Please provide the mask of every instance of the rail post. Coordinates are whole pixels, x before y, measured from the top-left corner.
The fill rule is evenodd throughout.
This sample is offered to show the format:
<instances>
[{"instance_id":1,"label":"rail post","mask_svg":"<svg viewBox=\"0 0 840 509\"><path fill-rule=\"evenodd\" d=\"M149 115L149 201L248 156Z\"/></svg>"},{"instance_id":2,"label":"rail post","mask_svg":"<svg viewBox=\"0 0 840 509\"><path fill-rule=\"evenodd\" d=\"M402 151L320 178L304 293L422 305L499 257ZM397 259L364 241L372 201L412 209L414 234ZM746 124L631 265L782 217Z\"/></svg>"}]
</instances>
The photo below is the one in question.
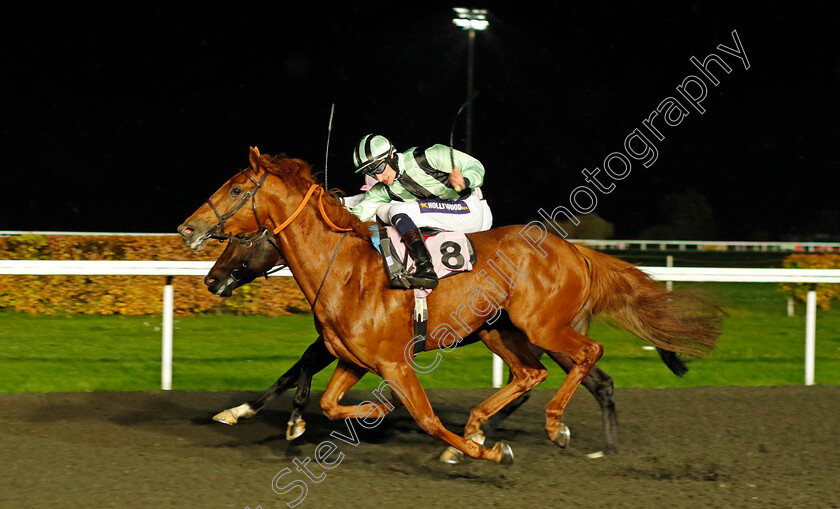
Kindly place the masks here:
<instances>
[{"instance_id":1,"label":"rail post","mask_svg":"<svg viewBox=\"0 0 840 509\"><path fill-rule=\"evenodd\" d=\"M816 296L815 285L812 285L807 294L806 307L806 331L805 354L805 386L814 385L815 373L815 345L816 341L815 337L816 321Z\"/></svg>"},{"instance_id":2,"label":"rail post","mask_svg":"<svg viewBox=\"0 0 840 509\"><path fill-rule=\"evenodd\" d=\"M172 386L173 335L173 324L174 292L172 283L173 277L167 275L163 293L162 341L161 380L161 389L166 391L171 390Z\"/></svg>"}]
</instances>

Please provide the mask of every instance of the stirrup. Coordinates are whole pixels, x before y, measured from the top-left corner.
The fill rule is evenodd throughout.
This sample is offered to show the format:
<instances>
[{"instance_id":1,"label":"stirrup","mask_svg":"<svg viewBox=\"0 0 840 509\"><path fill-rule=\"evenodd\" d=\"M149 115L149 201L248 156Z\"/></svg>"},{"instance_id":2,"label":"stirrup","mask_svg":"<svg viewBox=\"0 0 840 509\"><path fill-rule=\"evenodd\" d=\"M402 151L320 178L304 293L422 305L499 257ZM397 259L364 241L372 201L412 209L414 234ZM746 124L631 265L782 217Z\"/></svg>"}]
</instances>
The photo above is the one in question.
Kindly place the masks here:
<instances>
[{"instance_id":1,"label":"stirrup","mask_svg":"<svg viewBox=\"0 0 840 509\"><path fill-rule=\"evenodd\" d=\"M405 289L410 289L413 283L408 279L408 275L405 271L401 270L391 275L390 281L392 288Z\"/></svg>"},{"instance_id":2,"label":"stirrup","mask_svg":"<svg viewBox=\"0 0 840 509\"><path fill-rule=\"evenodd\" d=\"M431 278L421 277L417 277L412 274L407 274L406 279L411 286L411 288L434 289L438 285L438 281L437 277Z\"/></svg>"},{"instance_id":3,"label":"stirrup","mask_svg":"<svg viewBox=\"0 0 840 509\"><path fill-rule=\"evenodd\" d=\"M413 274L410 274L401 269L396 272L390 274L390 283L393 288L404 289L432 289L436 287L438 283L436 275L432 278L424 277L417 277Z\"/></svg>"}]
</instances>

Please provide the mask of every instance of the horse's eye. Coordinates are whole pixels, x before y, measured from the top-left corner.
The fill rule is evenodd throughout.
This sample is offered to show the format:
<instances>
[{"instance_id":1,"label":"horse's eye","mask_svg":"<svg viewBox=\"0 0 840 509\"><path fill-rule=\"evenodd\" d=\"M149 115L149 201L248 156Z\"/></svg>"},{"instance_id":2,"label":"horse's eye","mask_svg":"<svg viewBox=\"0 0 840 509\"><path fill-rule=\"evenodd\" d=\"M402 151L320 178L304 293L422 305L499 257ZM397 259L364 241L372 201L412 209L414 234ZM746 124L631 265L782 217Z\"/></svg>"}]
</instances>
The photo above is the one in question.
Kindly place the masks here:
<instances>
[{"instance_id":1,"label":"horse's eye","mask_svg":"<svg viewBox=\"0 0 840 509\"><path fill-rule=\"evenodd\" d=\"M249 267L248 266L248 262L247 261L243 261L242 263L242 267L245 268Z\"/></svg>"},{"instance_id":2,"label":"horse's eye","mask_svg":"<svg viewBox=\"0 0 840 509\"><path fill-rule=\"evenodd\" d=\"M232 194L230 195L236 196L240 195L242 193L242 189L238 187L233 187L230 192Z\"/></svg>"}]
</instances>

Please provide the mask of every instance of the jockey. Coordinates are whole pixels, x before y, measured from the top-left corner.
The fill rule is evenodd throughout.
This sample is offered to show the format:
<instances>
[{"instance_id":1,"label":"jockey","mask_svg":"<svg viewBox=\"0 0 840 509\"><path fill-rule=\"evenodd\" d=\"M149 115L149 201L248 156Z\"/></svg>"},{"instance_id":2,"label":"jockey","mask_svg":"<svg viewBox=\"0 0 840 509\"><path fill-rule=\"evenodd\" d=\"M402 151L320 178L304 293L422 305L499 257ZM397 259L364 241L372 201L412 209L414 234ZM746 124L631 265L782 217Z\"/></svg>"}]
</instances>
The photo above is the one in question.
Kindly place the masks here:
<instances>
[{"instance_id":1,"label":"jockey","mask_svg":"<svg viewBox=\"0 0 840 509\"><path fill-rule=\"evenodd\" d=\"M438 143L426 149L412 148L399 154L389 140L380 135L368 134L361 138L354 151L354 170L376 178L377 183L367 190L363 199L350 210L363 221L370 221L376 216L384 222L393 225L401 235L416 266L412 279L415 286L430 289L436 287L438 282L429 253L419 229L423 227L456 232L471 233L489 229L492 219L479 187L483 182L485 170L481 162L467 154Z\"/></svg>"}]
</instances>

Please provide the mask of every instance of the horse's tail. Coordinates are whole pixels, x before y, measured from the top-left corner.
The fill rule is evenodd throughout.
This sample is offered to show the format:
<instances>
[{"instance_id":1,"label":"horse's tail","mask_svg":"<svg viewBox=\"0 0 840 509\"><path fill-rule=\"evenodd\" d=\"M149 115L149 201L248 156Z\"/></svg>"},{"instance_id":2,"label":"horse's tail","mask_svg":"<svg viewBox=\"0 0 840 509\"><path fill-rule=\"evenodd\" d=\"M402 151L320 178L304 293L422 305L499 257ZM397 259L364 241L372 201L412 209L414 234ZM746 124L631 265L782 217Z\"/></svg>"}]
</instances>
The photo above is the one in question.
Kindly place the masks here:
<instances>
[{"instance_id":1,"label":"horse's tail","mask_svg":"<svg viewBox=\"0 0 840 509\"><path fill-rule=\"evenodd\" d=\"M688 371L688 367L684 361L674 352L657 348L657 351L664 364L678 377L683 377Z\"/></svg>"},{"instance_id":2,"label":"horse's tail","mask_svg":"<svg viewBox=\"0 0 840 509\"><path fill-rule=\"evenodd\" d=\"M577 246L590 266L591 280L590 296L587 305L593 315L601 313L608 314L614 321L609 323L627 331L663 350L700 358L714 348L721 331L724 313L722 309L700 293L683 290L669 291L661 284L630 263L581 246Z\"/></svg>"}]
</instances>

